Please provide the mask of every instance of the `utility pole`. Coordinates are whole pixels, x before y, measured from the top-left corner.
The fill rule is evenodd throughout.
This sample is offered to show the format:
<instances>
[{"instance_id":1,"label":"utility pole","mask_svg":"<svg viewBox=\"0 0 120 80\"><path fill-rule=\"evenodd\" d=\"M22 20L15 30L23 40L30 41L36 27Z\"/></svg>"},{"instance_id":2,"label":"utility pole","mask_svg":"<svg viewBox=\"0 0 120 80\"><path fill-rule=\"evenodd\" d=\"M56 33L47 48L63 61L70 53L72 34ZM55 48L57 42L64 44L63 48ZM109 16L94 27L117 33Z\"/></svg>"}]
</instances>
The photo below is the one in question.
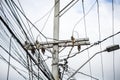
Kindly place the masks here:
<instances>
[{"instance_id":1,"label":"utility pole","mask_svg":"<svg viewBox=\"0 0 120 80\"><path fill-rule=\"evenodd\" d=\"M55 44L53 47L52 61L52 71L53 77L56 79L54 80L59 80L59 74L58 69L59 55L59 49L58 44ZM54 6L55 4L54 13L54 23L53 36L54 39L59 40L59 12L60 4L60 0L55 0ZM54 42L55 42L55 41L54 40Z\"/></svg>"},{"instance_id":2,"label":"utility pole","mask_svg":"<svg viewBox=\"0 0 120 80\"><path fill-rule=\"evenodd\" d=\"M24 47L26 49L32 51L33 49L36 50L40 49L44 49L44 50L48 48L53 48L52 57L52 73L55 80L59 80L60 75L59 72L59 47L71 47L76 46L80 47L82 45L90 45L89 39L88 38L84 38L76 39L72 36L70 40L59 40L59 18L60 16L58 15L74 1L70 2L67 6L64 7L62 11L58 11L60 10L60 0L55 0L54 6L55 4L54 13L54 19L53 38L54 40L53 41L41 42L40 42L36 40L36 41L32 46L31 43L25 42Z\"/></svg>"}]
</instances>

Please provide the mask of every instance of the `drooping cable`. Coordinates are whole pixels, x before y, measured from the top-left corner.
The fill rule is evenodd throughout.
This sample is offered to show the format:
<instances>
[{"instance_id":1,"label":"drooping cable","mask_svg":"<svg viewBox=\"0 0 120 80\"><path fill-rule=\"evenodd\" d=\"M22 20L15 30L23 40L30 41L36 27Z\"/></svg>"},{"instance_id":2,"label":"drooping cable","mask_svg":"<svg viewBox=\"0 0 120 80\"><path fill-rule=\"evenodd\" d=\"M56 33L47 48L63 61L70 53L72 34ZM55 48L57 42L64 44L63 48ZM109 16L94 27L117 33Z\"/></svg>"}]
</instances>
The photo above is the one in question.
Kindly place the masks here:
<instances>
[{"instance_id":1,"label":"drooping cable","mask_svg":"<svg viewBox=\"0 0 120 80\"><path fill-rule=\"evenodd\" d=\"M99 38L99 42L101 39L101 31L100 18L99 6L99 2L100 1L96 0L97 6L97 14L98 18L97 16L98 20L98 30ZM103 58L102 54L100 54L101 60L101 65L102 75L102 79L104 80L104 73L103 62ZM100 44L100 52L102 49L101 43L100 42L99 46Z\"/></svg>"}]
</instances>

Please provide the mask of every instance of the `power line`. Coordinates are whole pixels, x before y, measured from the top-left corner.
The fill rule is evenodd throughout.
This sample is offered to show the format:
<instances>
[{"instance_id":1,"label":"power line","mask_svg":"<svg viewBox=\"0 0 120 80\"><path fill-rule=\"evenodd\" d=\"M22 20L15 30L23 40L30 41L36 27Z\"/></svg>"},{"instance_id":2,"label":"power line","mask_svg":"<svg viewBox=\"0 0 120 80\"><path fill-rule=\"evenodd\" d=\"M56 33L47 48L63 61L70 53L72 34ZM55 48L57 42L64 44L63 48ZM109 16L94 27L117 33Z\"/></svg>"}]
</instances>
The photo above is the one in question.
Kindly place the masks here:
<instances>
[{"instance_id":1,"label":"power line","mask_svg":"<svg viewBox=\"0 0 120 80\"><path fill-rule=\"evenodd\" d=\"M97 14L98 18L98 30L99 36L99 40L101 40L101 31L100 18L99 6L99 2L100 1L96 0L97 6L97 12L98 16ZM104 74L103 61L103 57L101 53L100 55L101 59L101 63L102 75L102 79L104 80ZM100 52L102 49L101 43L100 42Z\"/></svg>"},{"instance_id":2,"label":"power line","mask_svg":"<svg viewBox=\"0 0 120 80\"><path fill-rule=\"evenodd\" d=\"M67 80L68 80L72 77L82 68L91 60L97 55L101 53L106 51L109 52L119 49L120 49L119 45L113 45L109 47L105 47L107 48L103 50L96 53L91 57L83 64L70 76Z\"/></svg>"},{"instance_id":3,"label":"power line","mask_svg":"<svg viewBox=\"0 0 120 80\"><path fill-rule=\"evenodd\" d=\"M109 38L113 38L112 37L117 35L120 34L120 31L118 31L118 32L114 34L107 37L100 41L98 41L94 43L88 47L80 51L75 53L74 55L68 57L71 58L82 52L83 52L88 49L92 48L92 47L101 43L109 39Z\"/></svg>"},{"instance_id":4,"label":"power line","mask_svg":"<svg viewBox=\"0 0 120 80\"><path fill-rule=\"evenodd\" d=\"M114 0L112 0L112 34L114 34ZM113 50L113 79L116 80L115 77L115 53L114 55L115 52ZM112 38L113 44L114 46L114 37Z\"/></svg>"},{"instance_id":5,"label":"power line","mask_svg":"<svg viewBox=\"0 0 120 80\"><path fill-rule=\"evenodd\" d=\"M38 28L36 28L36 27L24 14L15 3L13 0L11 0L16 8L22 13L22 14L32 25L44 38L47 39L47 38L42 32L41 34L41 30L40 32Z\"/></svg>"},{"instance_id":6,"label":"power line","mask_svg":"<svg viewBox=\"0 0 120 80\"><path fill-rule=\"evenodd\" d=\"M82 72L78 71L78 73L79 73L86 76L96 80L100 80L97 78L92 76ZM77 71L73 69L69 67L71 69L74 71Z\"/></svg>"},{"instance_id":7,"label":"power line","mask_svg":"<svg viewBox=\"0 0 120 80\"><path fill-rule=\"evenodd\" d=\"M9 1L5 1L11 12L17 23L21 29L19 30L22 30L24 34L26 37L26 39L30 41L30 40L27 34L22 26L21 22L24 24L22 25L25 25L22 20L16 9L13 4L14 3L12 3ZM21 21L19 20L20 17ZM17 17L17 15L18 15L18 16ZM19 18L18 17L19 15ZM14 29L13 28L13 30L14 30Z\"/></svg>"},{"instance_id":8,"label":"power line","mask_svg":"<svg viewBox=\"0 0 120 80\"><path fill-rule=\"evenodd\" d=\"M82 16L76 23L73 28L72 33L73 36L74 31L77 26L84 18L84 16ZM96 0L89 9L88 12L86 12L85 16L87 16L93 8L95 6L96 2Z\"/></svg>"},{"instance_id":9,"label":"power line","mask_svg":"<svg viewBox=\"0 0 120 80\"><path fill-rule=\"evenodd\" d=\"M0 54L0 59L1 59L11 66L16 72L26 80L28 79L22 74L22 73L18 71L16 67L9 63L9 61L8 61L1 55Z\"/></svg>"},{"instance_id":10,"label":"power line","mask_svg":"<svg viewBox=\"0 0 120 80\"><path fill-rule=\"evenodd\" d=\"M20 26L20 25L18 25L17 21L15 20L14 16L11 13L10 9L9 9L10 7L7 6L2 2L3 5L6 10L2 10L4 16L4 15L8 25L8 24L12 26L16 26L17 25L17 26ZM16 29L16 27L13 29L13 27L10 28L13 29L14 32L15 32L15 34L20 36L20 39L23 39L24 40L24 39L21 37L22 35L16 34L17 33L19 32L18 28L17 30L15 30ZM23 33L25 32L20 31L22 32L22 34L24 35ZM5 15L5 11L7 11ZM14 21L12 25L12 21ZM12 16L9 18L9 16ZM10 18L12 18L11 20ZM9 13L7 14L7 13ZM14 23L16 23L14 24ZM15 24L17 24L15 25ZM16 31L18 31L16 32ZM14 14L14 13L13 14ZM8 15L9 14L9 15ZM8 17L8 18L7 17ZM21 29L20 29L21 30ZM26 37L25 38L26 38Z\"/></svg>"},{"instance_id":11,"label":"power line","mask_svg":"<svg viewBox=\"0 0 120 80\"><path fill-rule=\"evenodd\" d=\"M76 1L75 0L72 0L59 13L57 16L59 15L60 17L65 14L69 9L72 8L79 0L76 0ZM74 1L75 1L75 2ZM73 2L74 2L74 3ZM72 3L73 3L73 4ZM71 6L70 5L71 5ZM70 7L69 7L70 6ZM64 12L63 11L64 11ZM62 12L63 12L63 13ZM62 14L61 14L62 13Z\"/></svg>"},{"instance_id":12,"label":"power line","mask_svg":"<svg viewBox=\"0 0 120 80\"><path fill-rule=\"evenodd\" d=\"M82 6L84 18L83 17L84 23L85 33L85 37L88 37L87 32L86 19L85 15L86 16L85 12L84 1L85 0L82 0ZM91 66L91 62L89 62L89 67L90 75L92 76ZM88 60L90 58L90 54L88 49L87 51L88 55ZM90 79L92 80L92 78ZM87 47L88 47L88 46L87 45Z\"/></svg>"},{"instance_id":13,"label":"power line","mask_svg":"<svg viewBox=\"0 0 120 80\"><path fill-rule=\"evenodd\" d=\"M43 31L47 23L50 16L52 12L52 10L51 10L43 26L41 30L41 33Z\"/></svg>"},{"instance_id":14,"label":"power line","mask_svg":"<svg viewBox=\"0 0 120 80\"><path fill-rule=\"evenodd\" d=\"M12 37L10 39L9 52L9 57L8 61L9 61L7 74L7 80L9 80L9 76L10 66L10 61L11 49Z\"/></svg>"},{"instance_id":15,"label":"power line","mask_svg":"<svg viewBox=\"0 0 120 80\"><path fill-rule=\"evenodd\" d=\"M27 23L32 36L31 39L32 37L34 41L34 37L32 32L30 28L29 22L28 22L26 18ZM21 4L19 0L18 0L19 6L20 4L21 9L25 15L25 11L23 9ZM28 32L29 34L29 31Z\"/></svg>"},{"instance_id":16,"label":"power line","mask_svg":"<svg viewBox=\"0 0 120 80\"><path fill-rule=\"evenodd\" d=\"M39 68L44 75L45 76L47 77L45 78L51 79L55 80L54 79L52 75L48 76L49 75L45 72L44 72L42 68L40 68L40 65L39 67L36 61L31 55L24 47L20 41L11 30L9 27L4 21L0 15L0 18L3 23L9 31L13 36L23 49L27 54L33 61ZM53 78L50 78L51 77Z\"/></svg>"}]
</instances>

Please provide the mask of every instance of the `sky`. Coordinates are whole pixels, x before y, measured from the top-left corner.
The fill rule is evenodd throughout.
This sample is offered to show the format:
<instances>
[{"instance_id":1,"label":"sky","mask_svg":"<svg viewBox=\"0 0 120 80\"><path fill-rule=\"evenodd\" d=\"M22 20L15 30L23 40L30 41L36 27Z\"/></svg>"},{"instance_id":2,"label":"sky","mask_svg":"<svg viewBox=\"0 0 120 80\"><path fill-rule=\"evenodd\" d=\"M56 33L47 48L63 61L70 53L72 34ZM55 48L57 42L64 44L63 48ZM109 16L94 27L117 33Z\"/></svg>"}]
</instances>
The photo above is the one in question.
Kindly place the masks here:
<instances>
[{"instance_id":1,"label":"sky","mask_svg":"<svg viewBox=\"0 0 120 80\"><path fill-rule=\"evenodd\" d=\"M45 35L50 38L54 37L53 36L53 15L54 11L52 8L54 4L54 0L19 0L24 10L26 15L39 30ZM62 40L70 39L72 35L72 31L75 38L75 39L80 38L85 38L86 36L85 29L84 20L82 17L84 16L83 11L82 4L81 0L80 0L69 10L63 15L60 18L60 28L59 39ZM98 11L97 4L93 5L95 2L95 0L84 0L85 5L84 10L85 8L85 13L89 12L85 17L86 21L86 28L87 36L89 39L91 44L93 44L95 42L99 41L99 31L98 14L97 9ZM112 35L112 19L112 0L99 0L99 12L100 24L101 40L111 35ZM115 80L120 80L120 62L119 64L120 58L120 50L116 50L118 51L107 53L109 52L103 52L102 55L103 66L104 76L104 80L113 80L114 76L113 69L113 53L115 57L114 58L115 76ZM104 49L108 46L113 44L113 39L111 38L102 43L101 45L101 49L100 50L100 45L95 46L91 48L87 51L85 51L72 58L68 59L68 66L76 70L77 69L86 61L88 60L88 51L89 53L89 57L90 57L97 52ZM102 74L101 55L97 55L90 61L91 67L92 76L99 79L99 80L103 80ZM120 31L120 14L119 16L120 10L120 1L118 0L114 0L114 33ZM0 80L6 80L7 66L4 62L0 60ZM77 74L73 77L77 80L90 80L92 79L88 77L81 74ZM15 71L11 69L11 71L10 80L15 80L15 79L19 80L23 79L20 77L19 79L19 75L17 75ZM89 64L87 64L79 71L90 75L90 73ZM62 59L69 53L69 52L71 48L67 48L59 54L61 60ZM61 0L60 3L60 10L61 10L68 4L70 0ZM120 34L118 34L118 35L114 37L114 43L120 45L119 38L120 40ZM40 34L33 28L31 28L32 32L35 37L36 40L36 37ZM51 59L48 59L46 62L51 71ZM77 48L75 47L72 52L73 54L77 52ZM51 57L51 54L47 52L44 54ZM82 49L84 49L88 46L82 46L81 50ZM48 14L43 18L42 18L47 12ZM42 41L45 41L43 37L42 36ZM13 0L17 3L18 5L17 0ZM46 24L47 17L48 19L47 23ZM92 4L93 6L91 10L91 8ZM50 11L51 9L51 13L48 13ZM42 56L45 58L46 58L46 56ZM41 40L39 37L38 40Z\"/></svg>"}]
</instances>

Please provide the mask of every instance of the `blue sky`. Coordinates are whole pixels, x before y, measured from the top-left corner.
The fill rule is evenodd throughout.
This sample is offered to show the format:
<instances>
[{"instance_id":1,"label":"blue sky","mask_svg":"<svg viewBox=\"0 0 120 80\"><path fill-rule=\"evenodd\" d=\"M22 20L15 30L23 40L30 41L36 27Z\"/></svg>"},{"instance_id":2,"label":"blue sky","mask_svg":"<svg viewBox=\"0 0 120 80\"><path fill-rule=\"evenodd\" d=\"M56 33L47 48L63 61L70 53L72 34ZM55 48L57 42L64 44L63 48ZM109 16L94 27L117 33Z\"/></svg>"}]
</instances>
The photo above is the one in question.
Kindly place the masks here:
<instances>
[{"instance_id":1,"label":"blue sky","mask_svg":"<svg viewBox=\"0 0 120 80\"><path fill-rule=\"evenodd\" d=\"M111 3L113 1L111 0L104 0Z\"/></svg>"}]
</instances>

